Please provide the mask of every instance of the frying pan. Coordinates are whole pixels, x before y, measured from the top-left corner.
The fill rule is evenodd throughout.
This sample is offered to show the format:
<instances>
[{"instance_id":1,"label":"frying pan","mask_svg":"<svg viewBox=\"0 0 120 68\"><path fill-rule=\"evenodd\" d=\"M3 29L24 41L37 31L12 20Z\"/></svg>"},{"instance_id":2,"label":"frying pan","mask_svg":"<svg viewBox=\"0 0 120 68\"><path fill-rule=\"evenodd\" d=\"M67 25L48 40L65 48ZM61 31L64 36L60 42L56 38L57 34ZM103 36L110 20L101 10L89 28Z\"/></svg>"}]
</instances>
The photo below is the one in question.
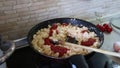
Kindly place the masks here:
<instances>
[{"instance_id":1,"label":"frying pan","mask_svg":"<svg viewBox=\"0 0 120 68\"><path fill-rule=\"evenodd\" d=\"M43 28L47 28L49 24L50 25L51 25L55 23L68 23L69 24L70 23L72 25L77 25L79 27L83 27L81 26L89 27L87 28L91 31L94 31L97 35L98 38L99 36L100 44L98 47L99 49L101 47L104 41L104 36L102 32L93 24L89 22L79 19L73 18L55 18L57 19L52 19L45 21L44 21L40 23L39 23L32 28L29 32L27 37L29 45L34 49L32 50L34 50L41 55L45 57L55 59L59 59L59 60L71 58L72 57L62 58L58 58L46 55L43 54L39 52L35 49L34 48L31 42L32 42L33 38L33 35L36 34L37 31ZM86 57L84 58L88 58L92 56L93 54L93 52L90 53L84 56ZM72 58L73 60L73 57Z\"/></svg>"}]
</instances>

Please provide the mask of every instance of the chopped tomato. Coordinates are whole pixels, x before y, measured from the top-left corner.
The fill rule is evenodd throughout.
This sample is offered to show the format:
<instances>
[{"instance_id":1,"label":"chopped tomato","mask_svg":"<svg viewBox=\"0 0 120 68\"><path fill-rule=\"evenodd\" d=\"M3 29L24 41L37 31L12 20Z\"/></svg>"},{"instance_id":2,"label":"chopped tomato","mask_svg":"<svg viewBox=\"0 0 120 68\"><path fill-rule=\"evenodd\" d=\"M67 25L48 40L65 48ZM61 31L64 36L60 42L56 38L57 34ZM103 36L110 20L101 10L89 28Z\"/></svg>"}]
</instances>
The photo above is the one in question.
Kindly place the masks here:
<instances>
[{"instance_id":1,"label":"chopped tomato","mask_svg":"<svg viewBox=\"0 0 120 68\"><path fill-rule=\"evenodd\" d=\"M51 41L49 38L45 38L44 41L45 43L43 44L48 45L50 46L52 51L55 53L59 52L57 53L59 53L59 57L63 56L66 52L67 54L67 50L69 49L59 46L55 46Z\"/></svg>"},{"instance_id":2,"label":"chopped tomato","mask_svg":"<svg viewBox=\"0 0 120 68\"><path fill-rule=\"evenodd\" d=\"M89 38L87 41L83 41L82 40L81 45L89 46L91 46L95 43L93 42L96 42L96 39Z\"/></svg>"},{"instance_id":3,"label":"chopped tomato","mask_svg":"<svg viewBox=\"0 0 120 68\"><path fill-rule=\"evenodd\" d=\"M53 32L53 30L50 30L49 32L49 36L52 36Z\"/></svg>"},{"instance_id":4,"label":"chopped tomato","mask_svg":"<svg viewBox=\"0 0 120 68\"><path fill-rule=\"evenodd\" d=\"M55 53L59 52L57 53L59 53L59 57L63 56L66 52L67 54L67 50L69 49L59 46L51 46L51 50Z\"/></svg>"},{"instance_id":5,"label":"chopped tomato","mask_svg":"<svg viewBox=\"0 0 120 68\"><path fill-rule=\"evenodd\" d=\"M54 46L51 42L52 41L48 38L45 38L44 41L45 43L43 44L47 45Z\"/></svg>"},{"instance_id":6,"label":"chopped tomato","mask_svg":"<svg viewBox=\"0 0 120 68\"><path fill-rule=\"evenodd\" d=\"M56 30L58 26L57 24L53 24L51 27L49 32L49 36L52 36L53 32L53 30Z\"/></svg>"},{"instance_id":7,"label":"chopped tomato","mask_svg":"<svg viewBox=\"0 0 120 68\"><path fill-rule=\"evenodd\" d=\"M44 41L45 43L43 44L48 45L50 44L50 39L49 38L45 38Z\"/></svg>"},{"instance_id":8,"label":"chopped tomato","mask_svg":"<svg viewBox=\"0 0 120 68\"><path fill-rule=\"evenodd\" d=\"M58 25L57 24L53 24L50 29L50 30L54 30L57 29Z\"/></svg>"}]
</instances>

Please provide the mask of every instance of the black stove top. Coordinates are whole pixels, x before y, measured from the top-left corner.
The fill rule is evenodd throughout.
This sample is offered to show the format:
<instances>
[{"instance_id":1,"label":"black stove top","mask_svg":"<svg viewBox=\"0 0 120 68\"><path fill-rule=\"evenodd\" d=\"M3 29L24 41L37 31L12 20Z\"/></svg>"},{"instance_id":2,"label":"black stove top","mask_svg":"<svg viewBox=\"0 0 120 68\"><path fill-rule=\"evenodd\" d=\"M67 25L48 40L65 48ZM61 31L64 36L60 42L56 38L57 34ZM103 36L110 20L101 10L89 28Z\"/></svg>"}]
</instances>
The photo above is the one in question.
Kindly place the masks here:
<instances>
[{"instance_id":1,"label":"black stove top","mask_svg":"<svg viewBox=\"0 0 120 68\"><path fill-rule=\"evenodd\" d=\"M21 48L16 50L12 55L12 57L11 55L7 61L6 60L7 66L9 68L77 68L76 66L71 64L70 62L66 60L67 61L58 61L56 60L46 59L38 54L39 53L34 52L28 45L27 47ZM95 55L90 58L91 59L86 60L89 66L89 68L112 68L112 65L108 58L104 55L99 53L95 53Z\"/></svg>"}]
</instances>

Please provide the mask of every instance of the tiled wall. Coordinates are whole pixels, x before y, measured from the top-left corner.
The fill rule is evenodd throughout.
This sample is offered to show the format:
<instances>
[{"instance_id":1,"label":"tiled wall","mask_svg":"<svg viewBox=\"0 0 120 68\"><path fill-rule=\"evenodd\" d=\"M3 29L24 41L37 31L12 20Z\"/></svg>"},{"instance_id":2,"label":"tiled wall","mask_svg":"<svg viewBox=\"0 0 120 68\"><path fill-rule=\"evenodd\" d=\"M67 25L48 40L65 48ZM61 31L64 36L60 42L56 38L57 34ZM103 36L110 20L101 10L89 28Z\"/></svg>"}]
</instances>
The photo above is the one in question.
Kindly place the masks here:
<instances>
[{"instance_id":1,"label":"tiled wall","mask_svg":"<svg viewBox=\"0 0 120 68\"><path fill-rule=\"evenodd\" d=\"M111 14L118 13L120 9L119 2L120 4L120 0L0 0L0 34L2 34L3 38L6 39L15 39L23 37L27 35L27 33L31 27L40 22L49 19L63 17L73 17L82 19L86 20L95 18L94 12L98 12L105 16Z\"/></svg>"}]
</instances>

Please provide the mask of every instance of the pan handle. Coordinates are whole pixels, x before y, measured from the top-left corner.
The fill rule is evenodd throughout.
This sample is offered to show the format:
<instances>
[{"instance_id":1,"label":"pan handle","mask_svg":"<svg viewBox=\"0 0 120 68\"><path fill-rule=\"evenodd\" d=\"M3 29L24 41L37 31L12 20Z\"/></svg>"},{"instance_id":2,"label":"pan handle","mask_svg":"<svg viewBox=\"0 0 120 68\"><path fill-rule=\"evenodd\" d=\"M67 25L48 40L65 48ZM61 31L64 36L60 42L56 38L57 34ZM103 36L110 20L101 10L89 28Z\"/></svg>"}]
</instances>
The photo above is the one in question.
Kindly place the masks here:
<instances>
[{"instance_id":1,"label":"pan handle","mask_svg":"<svg viewBox=\"0 0 120 68\"><path fill-rule=\"evenodd\" d=\"M89 67L83 55L73 55L75 56L71 56L69 59L70 62L72 66L72 68L89 68Z\"/></svg>"},{"instance_id":2,"label":"pan handle","mask_svg":"<svg viewBox=\"0 0 120 68\"><path fill-rule=\"evenodd\" d=\"M1 36L0 38L0 48L1 52L3 52L2 56L0 56L0 65L5 62L8 57L11 56L12 52L13 53L15 49L15 43L11 41L2 42Z\"/></svg>"}]
</instances>

